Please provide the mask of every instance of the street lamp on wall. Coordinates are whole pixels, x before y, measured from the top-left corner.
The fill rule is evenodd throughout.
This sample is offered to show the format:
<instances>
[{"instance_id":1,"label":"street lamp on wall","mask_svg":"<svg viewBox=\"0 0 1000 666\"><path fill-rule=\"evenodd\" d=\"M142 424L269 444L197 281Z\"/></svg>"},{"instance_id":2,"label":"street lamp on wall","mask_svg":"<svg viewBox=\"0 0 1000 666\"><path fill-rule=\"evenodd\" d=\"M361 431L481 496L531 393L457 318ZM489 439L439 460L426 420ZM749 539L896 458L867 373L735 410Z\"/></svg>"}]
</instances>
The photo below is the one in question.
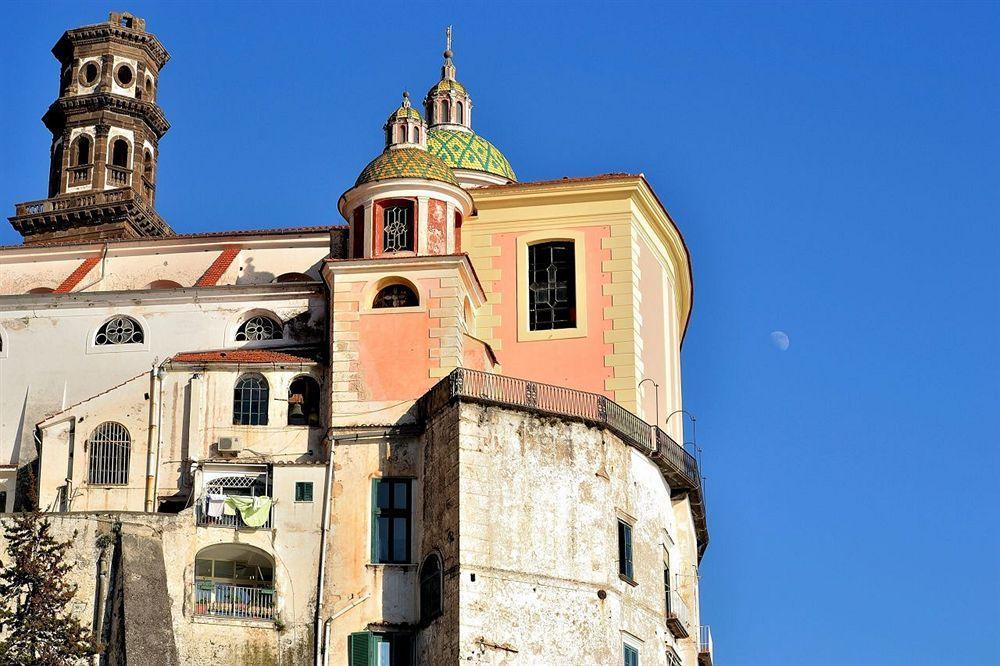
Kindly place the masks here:
<instances>
[{"instance_id":1,"label":"street lamp on wall","mask_svg":"<svg viewBox=\"0 0 1000 666\"><path fill-rule=\"evenodd\" d=\"M654 387L655 409L655 418L654 423L659 427L659 406L658 397L659 385L651 378L644 378L637 384L637 389L641 387L645 382L652 382Z\"/></svg>"}]
</instances>

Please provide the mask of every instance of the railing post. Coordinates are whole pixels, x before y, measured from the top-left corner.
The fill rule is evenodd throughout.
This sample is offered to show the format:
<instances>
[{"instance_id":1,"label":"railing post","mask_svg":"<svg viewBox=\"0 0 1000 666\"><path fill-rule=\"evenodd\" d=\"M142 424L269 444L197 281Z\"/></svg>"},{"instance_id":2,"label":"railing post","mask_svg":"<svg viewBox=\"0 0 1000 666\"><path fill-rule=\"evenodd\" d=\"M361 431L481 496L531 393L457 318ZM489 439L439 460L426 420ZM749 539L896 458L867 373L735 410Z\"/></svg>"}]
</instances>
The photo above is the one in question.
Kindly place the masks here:
<instances>
[{"instance_id":1,"label":"railing post","mask_svg":"<svg viewBox=\"0 0 1000 666\"><path fill-rule=\"evenodd\" d=\"M538 401L538 385L533 382L528 382L525 387L525 401L527 406L532 407L537 407Z\"/></svg>"},{"instance_id":2,"label":"railing post","mask_svg":"<svg viewBox=\"0 0 1000 666\"><path fill-rule=\"evenodd\" d=\"M598 402L597 406L598 412L598 420L602 423L607 424L607 398L604 396L598 396Z\"/></svg>"}]
</instances>

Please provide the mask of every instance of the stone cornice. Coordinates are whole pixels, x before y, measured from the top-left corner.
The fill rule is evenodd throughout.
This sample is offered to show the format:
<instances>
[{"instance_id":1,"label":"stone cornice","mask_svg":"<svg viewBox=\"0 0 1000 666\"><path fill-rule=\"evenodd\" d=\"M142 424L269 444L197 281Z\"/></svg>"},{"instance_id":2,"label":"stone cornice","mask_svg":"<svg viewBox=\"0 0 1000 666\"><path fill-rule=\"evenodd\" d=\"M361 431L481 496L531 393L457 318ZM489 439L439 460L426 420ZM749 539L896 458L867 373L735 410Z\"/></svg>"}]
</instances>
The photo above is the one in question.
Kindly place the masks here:
<instances>
[{"instance_id":1,"label":"stone cornice","mask_svg":"<svg viewBox=\"0 0 1000 666\"><path fill-rule=\"evenodd\" d=\"M53 55L63 63L71 57L74 45L81 45L104 42L110 42L145 50L156 65L159 71L171 57L162 44L154 34L127 28L111 23L101 23L82 27L66 31L52 48Z\"/></svg>"},{"instance_id":2,"label":"stone cornice","mask_svg":"<svg viewBox=\"0 0 1000 666\"><path fill-rule=\"evenodd\" d=\"M107 110L118 113L142 118L159 139L169 130L170 125L159 106L149 102L109 93L97 93L85 95L61 97L52 103L42 119L49 130L55 134L62 131L69 111L94 111Z\"/></svg>"},{"instance_id":3,"label":"stone cornice","mask_svg":"<svg viewBox=\"0 0 1000 666\"><path fill-rule=\"evenodd\" d=\"M16 215L8 219L13 227L26 238L34 234L103 224L112 221L128 221L140 236L173 236L173 230L152 208L148 208L130 187L111 190L82 192L40 201L23 203L16 206Z\"/></svg>"}]
</instances>

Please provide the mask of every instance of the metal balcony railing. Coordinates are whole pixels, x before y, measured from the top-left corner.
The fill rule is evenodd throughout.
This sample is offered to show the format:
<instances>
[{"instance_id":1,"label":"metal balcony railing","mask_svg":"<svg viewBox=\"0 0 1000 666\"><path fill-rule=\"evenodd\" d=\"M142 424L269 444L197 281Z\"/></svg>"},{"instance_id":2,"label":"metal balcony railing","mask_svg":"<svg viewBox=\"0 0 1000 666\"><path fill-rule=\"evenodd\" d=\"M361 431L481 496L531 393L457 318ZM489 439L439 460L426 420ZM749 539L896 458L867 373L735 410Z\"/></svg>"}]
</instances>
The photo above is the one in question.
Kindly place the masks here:
<instances>
[{"instance_id":1,"label":"metal balcony railing","mask_svg":"<svg viewBox=\"0 0 1000 666\"><path fill-rule=\"evenodd\" d=\"M615 402L602 395L480 371L457 368L428 392L423 406L427 414L434 413L454 398L507 406L526 408L537 412L568 417L607 427L628 443L645 452L663 466L670 467L672 488L692 489L701 487L696 459L661 429L650 425Z\"/></svg>"},{"instance_id":2,"label":"metal balcony railing","mask_svg":"<svg viewBox=\"0 0 1000 666\"><path fill-rule=\"evenodd\" d=\"M195 581L195 615L246 619L273 620L275 615L273 587L237 585L210 581Z\"/></svg>"},{"instance_id":3,"label":"metal balcony railing","mask_svg":"<svg viewBox=\"0 0 1000 666\"><path fill-rule=\"evenodd\" d=\"M710 625L700 625L699 630L699 666L711 666L713 659L713 640Z\"/></svg>"},{"instance_id":4,"label":"metal balcony railing","mask_svg":"<svg viewBox=\"0 0 1000 666\"><path fill-rule=\"evenodd\" d=\"M196 509L196 524L199 526L208 526L229 528L254 530L259 529L270 529L273 517L273 507L269 510L267 520L262 526L248 526L243 520L238 512L233 515L227 515L224 513L218 516L211 516L208 512L208 501L207 497L203 497L197 502Z\"/></svg>"},{"instance_id":5,"label":"metal balcony railing","mask_svg":"<svg viewBox=\"0 0 1000 666\"><path fill-rule=\"evenodd\" d=\"M691 616L687 605L676 590L671 589L666 597L667 607L667 623L668 627L676 638L684 638L689 637L691 624L690 622Z\"/></svg>"}]
</instances>

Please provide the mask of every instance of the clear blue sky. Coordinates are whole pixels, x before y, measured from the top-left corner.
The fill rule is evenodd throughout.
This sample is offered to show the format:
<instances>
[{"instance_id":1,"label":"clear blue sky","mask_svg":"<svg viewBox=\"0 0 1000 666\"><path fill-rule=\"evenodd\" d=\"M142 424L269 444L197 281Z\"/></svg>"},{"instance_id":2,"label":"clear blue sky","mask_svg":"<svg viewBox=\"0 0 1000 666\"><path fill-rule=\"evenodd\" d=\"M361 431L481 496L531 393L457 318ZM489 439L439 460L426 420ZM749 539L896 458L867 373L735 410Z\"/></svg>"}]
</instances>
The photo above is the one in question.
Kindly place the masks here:
<instances>
[{"instance_id":1,"label":"clear blue sky","mask_svg":"<svg viewBox=\"0 0 1000 666\"><path fill-rule=\"evenodd\" d=\"M0 201L10 215L16 202L45 196L49 136L38 119L57 94L57 65L48 51L65 28L103 20L109 8L126 8L145 18L173 55L162 75L159 99L173 127L161 143L158 208L178 232L337 223L336 200L381 147L381 124L406 87L418 101L438 76L443 26L453 23L458 77L472 89L476 129L504 149L522 181L623 170L644 172L684 232L694 259L695 311L683 352L686 406L698 415L712 539L702 570L703 619L714 626L719 664L1000 664L1000 546L997 515L1000 291L1000 131L1000 4L471 4L188 4L60 2L5 6L0 75ZM791 345L782 353L768 338L773 330L787 331ZM4 223L0 244L19 240Z\"/></svg>"}]
</instances>

